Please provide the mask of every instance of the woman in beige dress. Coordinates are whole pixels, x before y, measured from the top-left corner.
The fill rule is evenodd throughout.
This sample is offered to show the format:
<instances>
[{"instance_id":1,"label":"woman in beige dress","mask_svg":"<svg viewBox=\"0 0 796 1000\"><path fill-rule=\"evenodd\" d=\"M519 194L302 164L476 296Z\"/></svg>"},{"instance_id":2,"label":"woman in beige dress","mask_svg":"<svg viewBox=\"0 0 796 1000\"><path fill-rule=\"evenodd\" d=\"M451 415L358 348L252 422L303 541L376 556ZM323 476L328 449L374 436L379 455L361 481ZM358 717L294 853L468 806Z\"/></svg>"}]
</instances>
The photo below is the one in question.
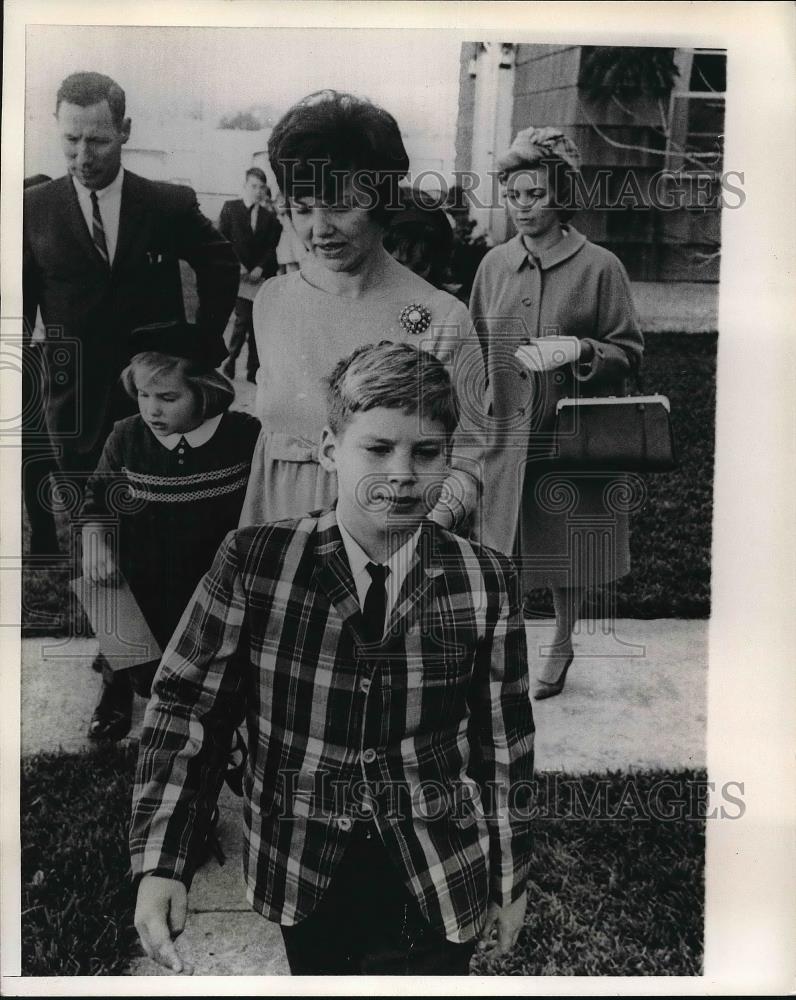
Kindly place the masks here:
<instances>
[{"instance_id":1,"label":"woman in beige dress","mask_svg":"<svg viewBox=\"0 0 796 1000\"><path fill-rule=\"evenodd\" d=\"M397 123L385 110L352 95L326 91L308 96L287 112L269 139L269 158L281 190L287 200L295 230L308 251L299 270L266 281L254 302L253 321L260 360L254 412L262 424L241 521L250 524L298 516L331 504L336 496L336 480L317 463L317 447L326 418L323 379L340 359L359 346L384 340L409 342L430 351L445 362L459 389L462 417L455 441L447 484L432 515L446 526L462 523L476 506L480 486L483 371L482 355L465 306L451 295L436 288L393 259L381 245L392 212L399 209L398 182L408 172L408 159Z\"/></svg>"}]
</instances>

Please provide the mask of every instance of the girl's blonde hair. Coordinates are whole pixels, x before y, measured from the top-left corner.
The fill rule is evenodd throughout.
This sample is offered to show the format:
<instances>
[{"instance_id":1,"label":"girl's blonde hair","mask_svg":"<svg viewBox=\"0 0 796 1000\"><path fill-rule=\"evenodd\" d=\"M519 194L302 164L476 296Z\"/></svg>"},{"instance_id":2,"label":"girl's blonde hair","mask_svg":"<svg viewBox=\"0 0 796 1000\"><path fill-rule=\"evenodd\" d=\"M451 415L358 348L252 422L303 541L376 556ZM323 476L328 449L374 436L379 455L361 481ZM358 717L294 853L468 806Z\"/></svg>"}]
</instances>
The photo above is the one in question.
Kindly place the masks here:
<instances>
[{"instance_id":1,"label":"girl's blonde hair","mask_svg":"<svg viewBox=\"0 0 796 1000\"><path fill-rule=\"evenodd\" d=\"M136 354L121 374L121 382L128 395L136 400L139 387L163 374L178 371L193 392L199 406L202 420L208 419L226 411L234 400L235 392L232 383L214 369L206 367L195 361L154 351L147 351Z\"/></svg>"}]
</instances>

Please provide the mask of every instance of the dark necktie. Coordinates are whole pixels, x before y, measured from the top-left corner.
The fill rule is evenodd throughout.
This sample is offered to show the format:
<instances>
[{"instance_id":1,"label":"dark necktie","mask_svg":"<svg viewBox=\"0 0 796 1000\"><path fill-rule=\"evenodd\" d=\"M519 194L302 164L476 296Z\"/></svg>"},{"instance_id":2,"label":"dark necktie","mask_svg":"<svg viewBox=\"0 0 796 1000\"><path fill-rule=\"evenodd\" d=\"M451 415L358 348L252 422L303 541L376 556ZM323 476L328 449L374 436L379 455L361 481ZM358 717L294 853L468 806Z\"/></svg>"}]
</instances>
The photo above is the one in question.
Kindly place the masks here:
<instances>
[{"instance_id":1,"label":"dark necktie","mask_svg":"<svg viewBox=\"0 0 796 1000\"><path fill-rule=\"evenodd\" d=\"M92 235L93 241L98 251L106 264L110 266L110 260L104 227L99 208L97 193L93 191L89 194L92 206Z\"/></svg>"},{"instance_id":2,"label":"dark necktie","mask_svg":"<svg viewBox=\"0 0 796 1000\"><path fill-rule=\"evenodd\" d=\"M366 595L362 610L362 614L364 625L364 635L368 643L377 643L382 640L384 632L387 605L386 578L390 570L386 565L369 562L365 567L371 577L371 582Z\"/></svg>"}]
</instances>

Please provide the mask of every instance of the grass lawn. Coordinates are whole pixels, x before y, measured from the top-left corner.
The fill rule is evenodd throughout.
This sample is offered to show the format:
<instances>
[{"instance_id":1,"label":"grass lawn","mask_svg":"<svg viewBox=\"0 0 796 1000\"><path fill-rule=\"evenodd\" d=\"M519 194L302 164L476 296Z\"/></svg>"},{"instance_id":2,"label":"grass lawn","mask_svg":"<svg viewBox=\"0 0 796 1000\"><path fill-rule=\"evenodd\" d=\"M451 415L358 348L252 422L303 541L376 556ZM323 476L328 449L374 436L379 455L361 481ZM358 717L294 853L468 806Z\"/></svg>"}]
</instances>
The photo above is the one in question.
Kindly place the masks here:
<instances>
[{"instance_id":1,"label":"grass lawn","mask_svg":"<svg viewBox=\"0 0 796 1000\"><path fill-rule=\"evenodd\" d=\"M562 776L538 784L535 855L526 925L512 954L498 963L476 956L472 972L487 975L693 975L701 972L703 924L704 819L653 820L637 804L651 801L650 789L665 778L683 789L704 780L703 772L633 774L634 797L627 798L628 775L594 775L579 779L585 802L593 797L599 785L605 793L603 819L583 819L584 812L574 810L570 783ZM111 748L93 754L28 757L22 764L22 969L24 975L122 975L139 948L132 924L134 900L128 873L127 834L135 753L131 748Z\"/></svg>"},{"instance_id":2,"label":"grass lawn","mask_svg":"<svg viewBox=\"0 0 796 1000\"><path fill-rule=\"evenodd\" d=\"M671 397L673 429L681 466L671 473L646 477L647 502L631 519L632 574L615 584L617 616L645 618L670 617L705 618L710 615L710 565L714 446L716 334L649 334L647 340L644 376L644 393L660 392ZM22 572L22 635L73 633L79 624L68 598L66 556L55 569L28 561ZM552 614L548 592L540 591L533 594L533 610L538 613ZM63 552L69 551L66 525L60 525ZM27 524L23 544L27 547ZM603 604L595 597L595 608Z\"/></svg>"}]
</instances>

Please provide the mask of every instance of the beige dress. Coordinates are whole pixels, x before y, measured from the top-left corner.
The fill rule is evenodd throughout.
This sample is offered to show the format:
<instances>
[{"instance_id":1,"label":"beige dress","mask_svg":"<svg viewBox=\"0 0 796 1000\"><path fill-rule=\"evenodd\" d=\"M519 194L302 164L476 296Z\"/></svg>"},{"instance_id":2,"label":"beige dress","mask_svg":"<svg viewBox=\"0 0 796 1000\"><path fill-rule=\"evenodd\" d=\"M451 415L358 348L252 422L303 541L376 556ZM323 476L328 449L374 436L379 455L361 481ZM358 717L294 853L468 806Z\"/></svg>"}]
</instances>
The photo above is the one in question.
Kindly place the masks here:
<instances>
[{"instance_id":1,"label":"beige dress","mask_svg":"<svg viewBox=\"0 0 796 1000\"><path fill-rule=\"evenodd\" d=\"M324 380L338 361L360 346L385 340L410 342L431 352L444 361L459 387L474 402L464 408L465 415L455 441L453 466L480 482L481 444L478 394L483 385L483 361L478 341L472 332L468 309L450 294L434 287L385 254L383 281L356 300L322 291L309 283L300 270L267 281L253 304L253 322L260 363L254 412L262 423L241 518L241 526L300 516L329 505L336 497L336 477L318 465L318 444L326 419ZM413 335L401 325L400 314L409 305L423 305L431 314L431 323L425 332Z\"/></svg>"}]
</instances>

